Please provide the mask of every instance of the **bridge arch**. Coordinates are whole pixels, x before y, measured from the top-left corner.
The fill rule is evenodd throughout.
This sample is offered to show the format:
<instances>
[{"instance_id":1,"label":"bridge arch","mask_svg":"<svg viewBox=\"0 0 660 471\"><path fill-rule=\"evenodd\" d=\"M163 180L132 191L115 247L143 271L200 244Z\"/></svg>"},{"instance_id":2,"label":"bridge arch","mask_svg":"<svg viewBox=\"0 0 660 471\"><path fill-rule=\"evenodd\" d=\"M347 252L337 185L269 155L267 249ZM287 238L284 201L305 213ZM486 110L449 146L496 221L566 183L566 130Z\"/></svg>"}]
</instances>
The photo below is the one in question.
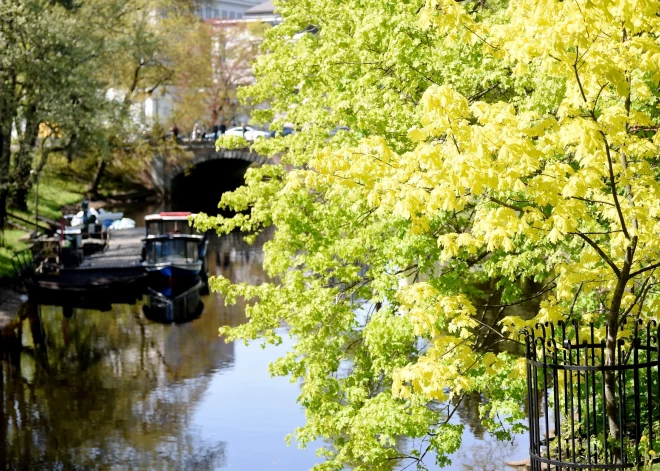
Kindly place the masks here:
<instances>
[{"instance_id":1,"label":"bridge arch","mask_svg":"<svg viewBox=\"0 0 660 471\"><path fill-rule=\"evenodd\" d=\"M270 159L266 157L251 151L247 148L237 149L224 149L216 150L214 142L192 142L181 145L182 149L192 155L184 162L175 164L169 163L160 155L153 156L151 171L151 177L153 186L165 199L169 199L173 188L173 182L182 175L203 164L214 161L239 161L246 162L247 166L253 164L261 165L272 163Z\"/></svg>"},{"instance_id":2,"label":"bridge arch","mask_svg":"<svg viewBox=\"0 0 660 471\"><path fill-rule=\"evenodd\" d=\"M186 151L194 153L191 161L174 166L169 173L172 179L191 168L208 161L215 160L240 160L257 164L264 164L269 163L267 158L251 151L247 148L241 149L221 149L217 152L214 144L209 145L204 143L200 145L193 145L183 146Z\"/></svg>"}]
</instances>

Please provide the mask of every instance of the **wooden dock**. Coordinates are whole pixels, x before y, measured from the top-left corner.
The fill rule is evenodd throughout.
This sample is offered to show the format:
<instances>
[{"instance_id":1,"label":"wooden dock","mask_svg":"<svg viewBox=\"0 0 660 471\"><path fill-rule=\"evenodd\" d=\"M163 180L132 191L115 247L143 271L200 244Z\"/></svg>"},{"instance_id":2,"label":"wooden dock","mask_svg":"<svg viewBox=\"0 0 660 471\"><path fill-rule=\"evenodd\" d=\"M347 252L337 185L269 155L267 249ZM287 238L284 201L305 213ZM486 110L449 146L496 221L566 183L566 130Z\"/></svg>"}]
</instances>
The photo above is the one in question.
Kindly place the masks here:
<instances>
[{"instance_id":1,"label":"wooden dock","mask_svg":"<svg viewBox=\"0 0 660 471\"><path fill-rule=\"evenodd\" d=\"M145 236L145 228L109 231L107 244L102 250L83 257L80 265L60 269L58 274L49 275L37 274L24 280L30 298L41 304L97 309L104 311L109 310L112 304L133 304L144 295L147 274L141 264L142 240Z\"/></svg>"},{"instance_id":2,"label":"wooden dock","mask_svg":"<svg viewBox=\"0 0 660 471\"><path fill-rule=\"evenodd\" d=\"M66 272L76 271L80 272L84 271L123 272L134 272L138 273L143 271L140 261L142 248L142 240L145 236L145 228L139 227L134 229L108 230L108 242L105 248L101 251L84 257L82 262L79 266L65 269Z\"/></svg>"}]
</instances>

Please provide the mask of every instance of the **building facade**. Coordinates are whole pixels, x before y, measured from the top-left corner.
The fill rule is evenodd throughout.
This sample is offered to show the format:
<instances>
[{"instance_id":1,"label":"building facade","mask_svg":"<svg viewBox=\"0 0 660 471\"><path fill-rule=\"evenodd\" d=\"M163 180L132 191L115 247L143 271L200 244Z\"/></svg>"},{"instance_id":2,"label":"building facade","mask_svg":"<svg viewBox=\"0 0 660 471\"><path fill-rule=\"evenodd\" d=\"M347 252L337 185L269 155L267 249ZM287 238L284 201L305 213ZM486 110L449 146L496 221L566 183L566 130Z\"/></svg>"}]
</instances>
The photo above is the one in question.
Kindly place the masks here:
<instances>
[{"instance_id":1,"label":"building facade","mask_svg":"<svg viewBox=\"0 0 660 471\"><path fill-rule=\"evenodd\" d=\"M280 15L275 10L272 0L268 0L246 10L244 16L247 21L259 21L269 23L273 25L281 23L282 19Z\"/></svg>"},{"instance_id":2,"label":"building facade","mask_svg":"<svg viewBox=\"0 0 660 471\"><path fill-rule=\"evenodd\" d=\"M262 2L259 0L210 0L201 7L199 13L203 20L216 19L228 19L226 20L242 19L246 10L255 6Z\"/></svg>"},{"instance_id":3,"label":"building facade","mask_svg":"<svg viewBox=\"0 0 660 471\"><path fill-rule=\"evenodd\" d=\"M281 22L281 16L275 12L272 1L254 0L205 0L198 12L203 21L212 26L214 30L212 60L214 64L214 82L231 83L234 87L251 84L254 80L250 63L254 58L246 46L250 45L257 48L262 39L252 37L248 28L241 28L240 24L257 23L267 23L274 26ZM167 127L172 124L171 120L176 106L175 101L176 90L169 86L146 98L142 103L135 105L133 111L136 120L151 126L158 122ZM249 116L240 112L230 117L222 115L217 121L225 121L231 125L237 125L241 122L249 122ZM220 66L219 55L220 49L234 51ZM237 108L232 97L231 109ZM230 30L234 35L226 33Z\"/></svg>"}]
</instances>

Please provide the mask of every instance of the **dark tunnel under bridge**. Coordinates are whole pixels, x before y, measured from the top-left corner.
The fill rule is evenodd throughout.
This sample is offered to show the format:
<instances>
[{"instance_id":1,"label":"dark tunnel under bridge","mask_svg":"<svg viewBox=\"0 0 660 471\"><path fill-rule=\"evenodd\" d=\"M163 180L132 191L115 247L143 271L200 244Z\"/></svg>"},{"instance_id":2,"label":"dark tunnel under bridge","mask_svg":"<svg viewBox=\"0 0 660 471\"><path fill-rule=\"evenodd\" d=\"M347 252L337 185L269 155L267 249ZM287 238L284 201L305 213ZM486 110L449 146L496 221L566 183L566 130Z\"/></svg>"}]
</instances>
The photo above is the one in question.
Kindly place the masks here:
<instances>
[{"instance_id":1,"label":"dark tunnel under bridge","mask_svg":"<svg viewBox=\"0 0 660 471\"><path fill-rule=\"evenodd\" d=\"M192 154L184 164L171 165L160 155L154 157L152 164L151 175L154 188L161 193L168 209L175 210L199 212L205 212L209 214L215 214L219 212L217 205L223 193L234 190L243 184L246 170L251 166L267 164L272 163L270 159L245 149L228 150L224 149L216 152L214 143L210 142L193 143L182 146L184 150Z\"/></svg>"}]
</instances>

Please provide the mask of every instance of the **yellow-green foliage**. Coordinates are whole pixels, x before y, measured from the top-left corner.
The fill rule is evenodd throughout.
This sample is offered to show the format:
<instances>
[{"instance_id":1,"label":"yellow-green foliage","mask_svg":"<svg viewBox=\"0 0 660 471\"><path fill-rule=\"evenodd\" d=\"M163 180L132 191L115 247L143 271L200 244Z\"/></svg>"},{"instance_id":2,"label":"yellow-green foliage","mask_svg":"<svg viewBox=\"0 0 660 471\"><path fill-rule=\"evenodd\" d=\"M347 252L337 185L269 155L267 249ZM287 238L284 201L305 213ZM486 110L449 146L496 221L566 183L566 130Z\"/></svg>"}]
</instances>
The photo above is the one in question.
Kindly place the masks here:
<instances>
[{"instance_id":1,"label":"yellow-green foliage","mask_svg":"<svg viewBox=\"0 0 660 471\"><path fill-rule=\"evenodd\" d=\"M401 460L421 466L433 455L442 466L460 443L461 429L446 420L463 394L478 392L489 400L481 409L486 426L504 436L502 429L519 431L524 393L524 362L500 350L509 333L536 322L575 318L603 325L607 316L616 323L624 312L654 318L658 307L656 267L660 266L658 88L660 81L660 3L654 0L497 0L488 2L351 0L306 0L278 3L285 23L270 31L264 49L272 52L257 60L258 82L242 94L272 106L258 113L265 121L283 112L299 133L255 144L258 151L281 154L283 165L249 170L245 187L223 197L222 204L249 212L229 219L198 217L199 226L253 232L275 224L275 238L266 245L265 268L279 282L250 286L216 278L211 284L232 303L238 296L251 300L248 324L220 330L230 338L278 340L282 324L297 341L292 352L272 365L273 373L302 379L300 402L306 408L307 422L295 435L302 445L320 437L331 443L319 452L328 460L316 469L387 470ZM510 307L533 297L538 303L531 321L512 316ZM531 295L520 290L521 279L539 282ZM400 436L412 437L424 445L416 450ZM315 24L319 32L297 34ZM332 134L337 125L349 130Z\"/></svg>"},{"instance_id":2,"label":"yellow-green foliage","mask_svg":"<svg viewBox=\"0 0 660 471\"><path fill-rule=\"evenodd\" d=\"M220 149L241 149L249 147L249 142L245 138L241 136L231 135L222 135L217 139L216 144L216 148L219 152Z\"/></svg>"}]
</instances>

